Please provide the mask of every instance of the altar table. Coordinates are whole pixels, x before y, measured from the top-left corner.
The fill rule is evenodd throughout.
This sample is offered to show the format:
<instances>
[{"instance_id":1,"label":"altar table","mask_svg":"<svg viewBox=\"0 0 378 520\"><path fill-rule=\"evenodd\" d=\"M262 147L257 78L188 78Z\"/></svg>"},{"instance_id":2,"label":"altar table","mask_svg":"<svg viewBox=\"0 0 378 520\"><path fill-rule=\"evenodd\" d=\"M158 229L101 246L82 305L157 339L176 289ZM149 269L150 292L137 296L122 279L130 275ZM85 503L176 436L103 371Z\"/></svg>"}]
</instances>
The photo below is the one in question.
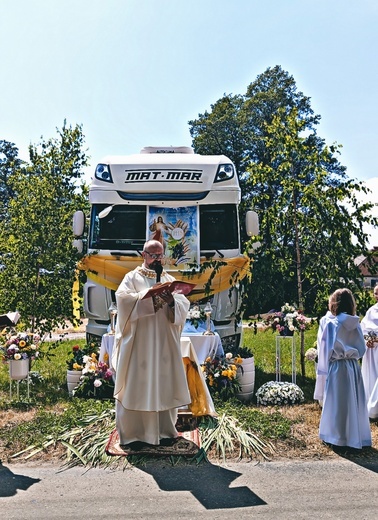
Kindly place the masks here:
<instances>
[{"instance_id":1,"label":"altar table","mask_svg":"<svg viewBox=\"0 0 378 520\"><path fill-rule=\"evenodd\" d=\"M222 356L223 352L223 349L221 345L221 341L219 336L216 332L214 335L205 335L201 332L197 333L191 333L183 332L181 339L189 338L197 355L198 361L202 365L209 356L212 360L217 354ZM222 352L218 351L222 348Z\"/></svg>"},{"instance_id":2,"label":"altar table","mask_svg":"<svg viewBox=\"0 0 378 520\"><path fill-rule=\"evenodd\" d=\"M181 352L185 369L190 394L192 401L189 407L194 416L208 415L217 415L203 374L200 366L201 362L198 358L193 344L193 336L187 336L180 339ZM103 334L100 348L99 361L105 362L110 366L115 338L114 334ZM199 350L205 354L215 349L218 341L215 336L202 336L202 334L197 334L198 338L194 340L199 346ZM110 367L113 372L113 379L115 379L115 371Z\"/></svg>"}]
</instances>

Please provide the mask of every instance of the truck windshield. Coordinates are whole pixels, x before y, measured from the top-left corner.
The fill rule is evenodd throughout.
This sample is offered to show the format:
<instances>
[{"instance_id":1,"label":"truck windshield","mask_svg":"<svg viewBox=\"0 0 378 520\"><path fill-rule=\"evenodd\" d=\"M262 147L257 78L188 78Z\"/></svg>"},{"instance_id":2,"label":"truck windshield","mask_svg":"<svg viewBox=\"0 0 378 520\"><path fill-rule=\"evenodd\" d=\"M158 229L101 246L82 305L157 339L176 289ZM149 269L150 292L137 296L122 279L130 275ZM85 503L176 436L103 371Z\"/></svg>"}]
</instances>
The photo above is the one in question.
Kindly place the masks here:
<instances>
[{"instance_id":1,"label":"truck windshield","mask_svg":"<svg viewBox=\"0 0 378 520\"><path fill-rule=\"evenodd\" d=\"M107 216L99 219L99 213L109 205L100 204L92 206L89 245L89 249L101 249L131 251L141 251L146 240L147 224L147 206L137 205L115 205ZM204 205L199 207L200 250L218 250L239 249L238 217L236 205L220 205Z\"/></svg>"},{"instance_id":2,"label":"truck windshield","mask_svg":"<svg viewBox=\"0 0 378 520\"><path fill-rule=\"evenodd\" d=\"M89 244L89 248L94 249L125 250L142 250L145 241L146 233L146 206L129 206L119 205L115 206L106 217L100 219L98 214L109 205L95 205L92 207L91 220L91 230Z\"/></svg>"},{"instance_id":3,"label":"truck windshield","mask_svg":"<svg viewBox=\"0 0 378 520\"><path fill-rule=\"evenodd\" d=\"M208 205L200 206L200 250L210 250L239 249L239 244L238 218L236 205L229 204L229 205L220 204L218 205Z\"/></svg>"}]
</instances>

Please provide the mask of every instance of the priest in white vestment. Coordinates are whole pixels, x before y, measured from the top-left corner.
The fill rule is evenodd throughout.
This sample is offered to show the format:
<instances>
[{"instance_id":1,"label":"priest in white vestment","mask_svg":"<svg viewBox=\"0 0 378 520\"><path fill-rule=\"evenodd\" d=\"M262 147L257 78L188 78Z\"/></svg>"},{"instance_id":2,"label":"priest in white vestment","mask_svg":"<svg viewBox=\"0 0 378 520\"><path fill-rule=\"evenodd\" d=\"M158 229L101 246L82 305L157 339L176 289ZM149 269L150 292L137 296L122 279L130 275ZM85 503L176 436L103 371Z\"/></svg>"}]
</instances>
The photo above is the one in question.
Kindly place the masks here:
<instances>
[{"instance_id":1,"label":"priest in white vestment","mask_svg":"<svg viewBox=\"0 0 378 520\"><path fill-rule=\"evenodd\" d=\"M378 419L378 303L369 308L361 323L363 334L367 334L370 332L377 334L377 341L372 348L368 348L362 360L362 374L367 400L368 414L371 419ZM378 284L374 288L374 297L378 302Z\"/></svg>"},{"instance_id":2,"label":"priest in white vestment","mask_svg":"<svg viewBox=\"0 0 378 520\"><path fill-rule=\"evenodd\" d=\"M323 406L319 430L319 437L325 442L333 445L360 449L365 446L371 446L372 442L370 426L366 403L366 399L361 372L358 360L362 357L365 352L366 348L358 316L356 316L356 305L351 290L344 288L334 291L329 300L329 309L333 316L327 318L323 324L323 332L318 340L318 374L326 377Z\"/></svg>"},{"instance_id":3,"label":"priest in white vestment","mask_svg":"<svg viewBox=\"0 0 378 520\"><path fill-rule=\"evenodd\" d=\"M174 442L178 434L175 426L179 407L190 404L191 400L181 354L180 337L190 304L187 298L181 294L171 294L168 290L156 296L144 298L149 289L157 284L157 279L163 283L175 279L162 270L163 247L159 241L151 240L145 243L143 253L144 261L143 265L126 274L116 293L116 297L118 313L115 342L112 358L113 367L116 371L116 376L114 396L116 400L116 425L121 445L129 445L133 442L132 448L142 447L140 443L168 445Z\"/></svg>"}]
</instances>

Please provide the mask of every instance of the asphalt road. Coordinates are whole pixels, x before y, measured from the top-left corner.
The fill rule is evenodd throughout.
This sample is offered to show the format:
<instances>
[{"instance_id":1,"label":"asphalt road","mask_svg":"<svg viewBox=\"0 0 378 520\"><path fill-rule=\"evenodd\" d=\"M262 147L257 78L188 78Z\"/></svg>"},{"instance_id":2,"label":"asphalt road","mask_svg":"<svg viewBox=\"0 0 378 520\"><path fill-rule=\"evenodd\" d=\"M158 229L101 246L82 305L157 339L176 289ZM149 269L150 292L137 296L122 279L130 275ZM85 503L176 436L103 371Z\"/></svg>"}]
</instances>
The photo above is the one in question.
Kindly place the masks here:
<instances>
[{"instance_id":1,"label":"asphalt road","mask_svg":"<svg viewBox=\"0 0 378 520\"><path fill-rule=\"evenodd\" d=\"M357 463L340 458L335 460L304 462L230 463L218 465L208 463L172 466L167 461L149 462L144 466L113 470L75 468L63 471L57 467L19 464L0 465L0 519L5 520L40 520L151 519L157 520L184 519L248 519L252 518L282 520L300 519L367 520L376 519L378 514L378 463Z\"/></svg>"}]
</instances>

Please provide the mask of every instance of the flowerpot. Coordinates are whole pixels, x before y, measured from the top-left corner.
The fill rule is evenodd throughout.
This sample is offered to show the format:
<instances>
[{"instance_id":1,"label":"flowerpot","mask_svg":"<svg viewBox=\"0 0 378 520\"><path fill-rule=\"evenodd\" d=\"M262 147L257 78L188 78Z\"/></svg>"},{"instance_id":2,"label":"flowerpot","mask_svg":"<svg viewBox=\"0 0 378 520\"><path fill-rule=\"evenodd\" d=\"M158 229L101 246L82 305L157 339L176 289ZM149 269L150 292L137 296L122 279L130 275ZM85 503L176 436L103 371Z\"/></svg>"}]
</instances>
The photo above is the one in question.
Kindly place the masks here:
<instances>
[{"instance_id":1,"label":"flowerpot","mask_svg":"<svg viewBox=\"0 0 378 520\"><path fill-rule=\"evenodd\" d=\"M291 330L287 327L285 327L280 333L281 336L288 337L292 337L294 335L294 331Z\"/></svg>"},{"instance_id":2,"label":"flowerpot","mask_svg":"<svg viewBox=\"0 0 378 520\"><path fill-rule=\"evenodd\" d=\"M9 374L11 379L14 380L19 380L26 379L28 375L29 371L30 362L28 358L27 359L15 360L9 360Z\"/></svg>"},{"instance_id":3,"label":"flowerpot","mask_svg":"<svg viewBox=\"0 0 378 520\"><path fill-rule=\"evenodd\" d=\"M253 396L254 389L255 383L255 367L254 356L249 358L243 359L242 367L238 367L237 372L237 378L239 382L241 387L240 392L236 395L239 400L243 402L247 402L251 400Z\"/></svg>"},{"instance_id":4,"label":"flowerpot","mask_svg":"<svg viewBox=\"0 0 378 520\"><path fill-rule=\"evenodd\" d=\"M82 371L80 370L67 370L67 385L68 391L70 396L72 396L73 391L78 385L80 381L80 379L82 375Z\"/></svg>"}]
</instances>

